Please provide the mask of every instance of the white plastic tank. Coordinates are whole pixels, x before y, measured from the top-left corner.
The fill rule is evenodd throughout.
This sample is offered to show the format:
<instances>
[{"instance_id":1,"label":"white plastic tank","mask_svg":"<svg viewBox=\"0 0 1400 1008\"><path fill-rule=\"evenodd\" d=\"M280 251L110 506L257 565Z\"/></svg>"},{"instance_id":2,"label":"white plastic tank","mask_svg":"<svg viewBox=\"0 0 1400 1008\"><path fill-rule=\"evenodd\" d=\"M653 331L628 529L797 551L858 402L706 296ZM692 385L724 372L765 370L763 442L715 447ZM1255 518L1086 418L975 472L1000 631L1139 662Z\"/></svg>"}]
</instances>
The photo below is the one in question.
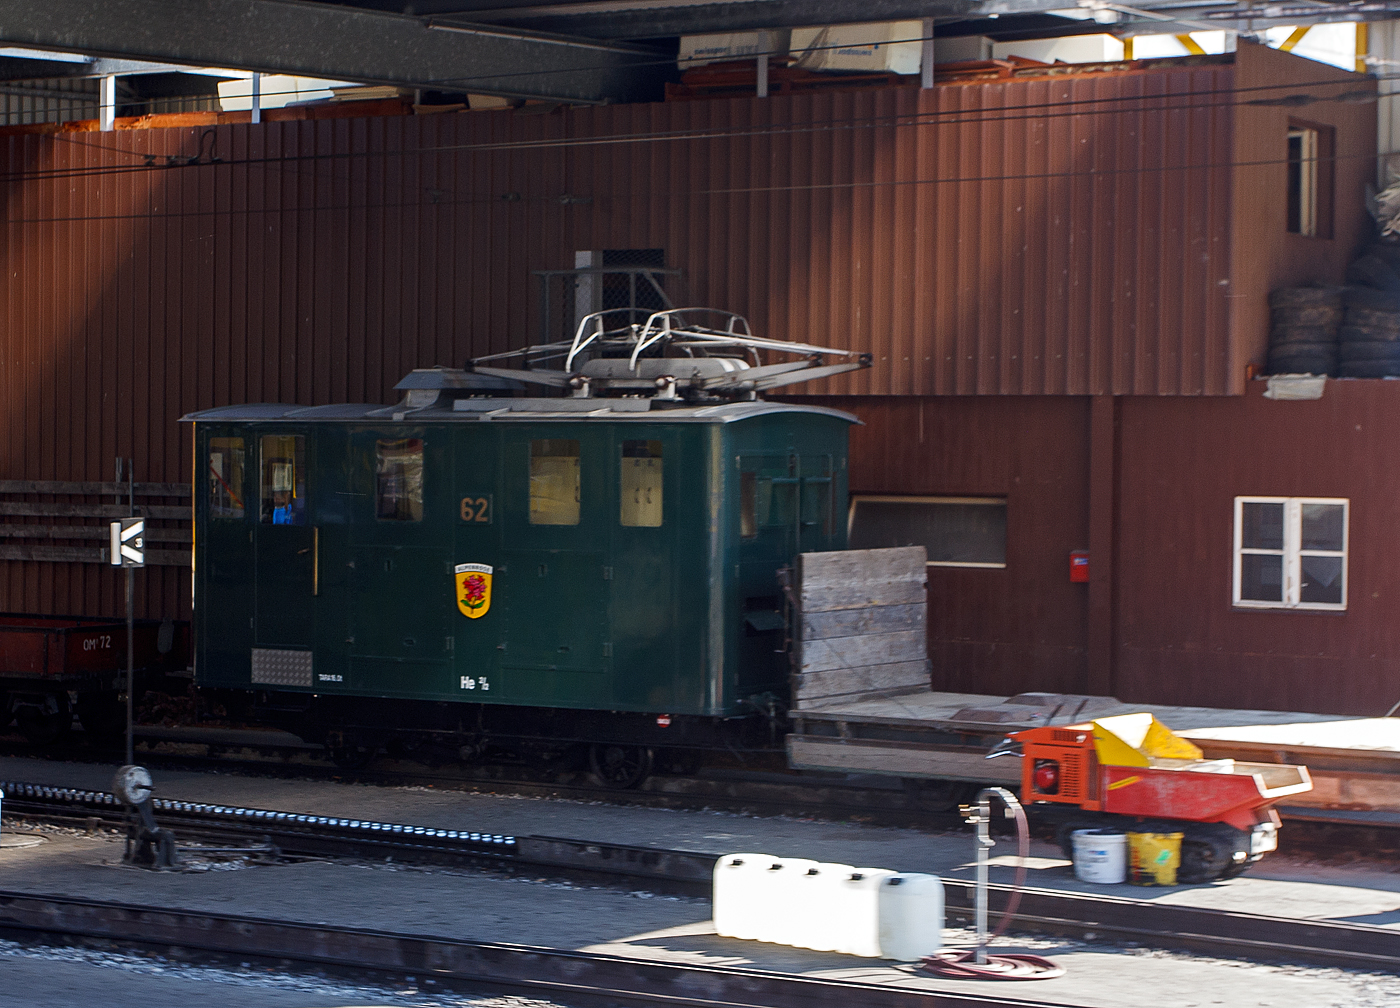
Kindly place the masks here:
<instances>
[{"instance_id":1,"label":"white plastic tank","mask_svg":"<svg viewBox=\"0 0 1400 1008\"><path fill-rule=\"evenodd\" d=\"M791 945L821 951L834 951L840 939L839 928L836 924L833 909L840 896L840 883L856 870L848 864L816 862L798 877L797 894L793 904L793 915L796 926Z\"/></svg>"},{"instance_id":2,"label":"white plastic tank","mask_svg":"<svg viewBox=\"0 0 1400 1008\"><path fill-rule=\"evenodd\" d=\"M766 881L763 874L776 859L768 855L753 853L736 853L720 857L716 862L713 878L712 913L717 933L722 936L737 938L755 939L763 925L761 918L762 905L756 901L756 895Z\"/></svg>"},{"instance_id":3,"label":"white plastic tank","mask_svg":"<svg viewBox=\"0 0 1400 1008\"><path fill-rule=\"evenodd\" d=\"M779 944L803 946L804 932L803 922L798 910L798 903L804 891L809 872L819 864L815 860L796 858L777 858L777 866L770 866L767 872L765 897L766 903L765 911L761 916L766 923L765 933L759 935L759 940Z\"/></svg>"},{"instance_id":4,"label":"white plastic tank","mask_svg":"<svg viewBox=\"0 0 1400 1008\"><path fill-rule=\"evenodd\" d=\"M1127 849L1128 839L1125 833L1110 829L1078 829L1072 833L1074 874L1079 880L1099 884L1116 884L1125 882L1127 873Z\"/></svg>"},{"instance_id":5,"label":"white plastic tank","mask_svg":"<svg viewBox=\"0 0 1400 1008\"><path fill-rule=\"evenodd\" d=\"M913 962L939 949L944 925L944 888L942 880L937 876L919 873L897 873L881 879L878 892L878 941L880 958Z\"/></svg>"},{"instance_id":6,"label":"white plastic tank","mask_svg":"<svg viewBox=\"0 0 1400 1008\"><path fill-rule=\"evenodd\" d=\"M887 869L855 867L835 887L837 896L831 907L829 920L835 932L835 952L874 958L880 956L878 902L882 880L897 873Z\"/></svg>"}]
</instances>

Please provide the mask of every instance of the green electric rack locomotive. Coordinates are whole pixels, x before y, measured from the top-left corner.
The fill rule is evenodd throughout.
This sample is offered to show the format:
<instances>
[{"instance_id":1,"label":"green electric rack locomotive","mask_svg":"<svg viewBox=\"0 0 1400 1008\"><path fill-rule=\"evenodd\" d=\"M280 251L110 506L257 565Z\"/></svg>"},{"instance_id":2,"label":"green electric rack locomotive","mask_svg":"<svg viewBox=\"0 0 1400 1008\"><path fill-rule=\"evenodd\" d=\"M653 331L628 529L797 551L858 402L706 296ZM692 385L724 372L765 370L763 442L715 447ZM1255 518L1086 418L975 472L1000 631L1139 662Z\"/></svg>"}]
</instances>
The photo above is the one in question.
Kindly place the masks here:
<instances>
[{"instance_id":1,"label":"green electric rack locomotive","mask_svg":"<svg viewBox=\"0 0 1400 1008\"><path fill-rule=\"evenodd\" d=\"M234 405L190 414L196 451L194 616L197 684L247 697L252 713L329 747L343 764L366 758L395 735L436 743L466 757L500 746L520 753L557 751L586 742L606 748L616 784L647 770L653 749L769 745L788 690L780 570L798 553L844 548L849 413L757 399L761 388L865 365L866 361L818 366L818 348L754 339L732 322L723 330L697 325L673 310L611 334L592 316L568 347L567 368L426 368L404 378L399 405ZM562 386L565 396L523 397L510 391L519 380ZM802 354L798 362L762 365L761 350Z\"/></svg>"}]
</instances>

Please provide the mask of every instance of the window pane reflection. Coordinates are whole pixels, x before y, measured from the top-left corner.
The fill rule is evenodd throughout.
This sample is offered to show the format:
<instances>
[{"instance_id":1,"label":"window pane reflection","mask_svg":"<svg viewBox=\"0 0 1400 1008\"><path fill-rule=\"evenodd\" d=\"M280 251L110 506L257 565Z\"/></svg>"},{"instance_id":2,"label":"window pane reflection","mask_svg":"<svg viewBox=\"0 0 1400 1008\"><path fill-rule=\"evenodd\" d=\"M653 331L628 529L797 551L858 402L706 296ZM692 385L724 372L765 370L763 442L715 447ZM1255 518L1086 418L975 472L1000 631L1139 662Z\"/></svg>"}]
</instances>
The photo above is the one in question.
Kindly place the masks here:
<instances>
[{"instance_id":1,"label":"window pane reflection","mask_svg":"<svg viewBox=\"0 0 1400 1008\"><path fill-rule=\"evenodd\" d=\"M1246 554L1241 556L1241 590L1240 595L1242 600L1280 602L1284 601L1282 572L1283 566L1283 556L1277 555Z\"/></svg>"},{"instance_id":2,"label":"window pane reflection","mask_svg":"<svg viewBox=\"0 0 1400 1008\"><path fill-rule=\"evenodd\" d=\"M578 440L560 439L531 440L529 523L539 525L578 525L580 518L580 448Z\"/></svg>"},{"instance_id":3,"label":"window pane reflection","mask_svg":"<svg viewBox=\"0 0 1400 1008\"><path fill-rule=\"evenodd\" d=\"M394 521L421 521L423 514L423 439L381 439L376 442L376 516L379 520Z\"/></svg>"},{"instance_id":4,"label":"window pane reflection","mask_svg":"<svg viewBox=\"0 0 1400 1008\"><path fill-rule=\"evenodd\" d=\"M1305 602L1340 604L1342 602L1343 568L1344 561L1342 557L1305 556L1301 556L1302 583L1300 587L1300 601Z\"/></svg>"},{"instance_id":5,"label":"window pane reflection","mask_svg":"<svg viewBox=\"0 0 1400 1008\"><path fill-rule=\"evenodd\" d=\"M306 523L306 505L304 462L304 437L299 435L266 435L261 438L261 504L260 519L262 523L285 525L302 525Z\"/></svg>"},{"instance_id":6,"label":"window pane reflection","mask_svg":"<svg viewBox=\"0 0 1400 1008\"><path fill-rule=\"evenodd\" d=\"M1284 542L1283 531L1285 507L1283 503L1270 503L1244 502L1242 506L1242 547L1249 549L1282 549Z\"/></svg>"},{"instance_id":7,"label":"window pane reflection","mask_svg":"<svg viewBox=\"0 0 1400 1008\"><path fill-rule=\"evenodd\" d=\"M1305 550L1313 549L1341 551L1344 547L1345 507L1339 504L1302 504L1301 509L1301 548Z\"/></svg>"},{"instance_id":8,"label":"window pane reflection","mask_svg":"<svg viewBox=\"0 0 1400 1008\"><path fill-rule=\"evenodd\" d=\"M620 524L626 527L660 527L662 523L662 476L663 472L662 443L657 440L624 440L622 444L620 478Z\"/></svg>"},{"instance_id":9,"label":"window pane reflection","mask_svg":"<svg viewBox=\"0 0 1400 1008\"><path fill-rule=\"evenodd\" d=\"M242 438L211 438L209 444L208 467L209 495L209 512L211 517L241 519L245 516L244 497L244 442Z\"/></svg>"}]
</instances>

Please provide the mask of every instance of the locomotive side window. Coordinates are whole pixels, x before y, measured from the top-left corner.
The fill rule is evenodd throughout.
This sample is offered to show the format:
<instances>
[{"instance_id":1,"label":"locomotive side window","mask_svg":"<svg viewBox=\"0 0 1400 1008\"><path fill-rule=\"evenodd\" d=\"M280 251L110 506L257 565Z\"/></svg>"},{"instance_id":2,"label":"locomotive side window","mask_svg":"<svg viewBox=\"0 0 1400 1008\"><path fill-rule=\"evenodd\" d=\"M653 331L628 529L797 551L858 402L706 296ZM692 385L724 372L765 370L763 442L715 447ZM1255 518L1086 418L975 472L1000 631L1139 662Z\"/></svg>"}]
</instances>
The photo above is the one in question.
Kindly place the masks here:
<instances>
[{"instance_id":1,"label":"locomotive side window","mask_svg":"<svg viewBox=\"0 0 1400 1008\"><path fill-rule=\"evenodd\" d=\"M301 525L306 523L305 472L305 438L299 435L266 435L261 438L261 500L260 521L266 524Z\"/></svg>"},{"instance_id":2,"label":"locomotive side window","mask_svg":"<svg viewBox=\"0 0 1400 1008\"><path fill-rule=\"evenodd\" d=\"M795 527L797 512L797 488L800 481L794 473L794 461L782 456L747 456L740 458L740 536L745 539L755 539L766 529L791 529Z\"/></svg>"},{"instance_id":3,"label":"locomotive side window","mask_svg":"<svg viewBox=\"0 0 1400 1008\"><path fill-rule=\"evenodd\" d=\"M404 439L381 439L376 442L376 518L385 521L421 521L423 516L423 440L416 438Z\"/></svg>"},{"instance_id":4,"label":"locomotive side window","mask_svg":"<svg viewBox=\"0 0 1400 1008\"><path fill-rule=\"evenodd\" d=\"M620 484L620 522L623 527L660 527L662 523L662 476L663 470L662 443L657 440L624 440L622 444Z\"/></svg>"},{"instance_id":5,"label":"locomotive side window","mask_svg":"<svg viewBox=\"0 0 1400 1008\"><path fill-rule=\"evenodd\" d=\"M531 440L530 459L530 492L529 523L533 525L578 525L580 520L580 446L578 440L564 439Z\"/></svg>"},{"instance_id":6,"label":"locomotive side window","mask_svg":"<svg viewBox=\"0 0 1400 1008\"><path fill-rule=\"evenodd\" d=\"M757 520L757 477L755 473L748 471L740 473L740 492L741 538L756 538L758 529Z\"/></svg>"},{"instance_id":7,"label":"locomotive side window","mask_svg":"<svg viewBox=\"0 0 1400 1008\"><path fill-rule=\"evenodd\" d=\"M245 514L244 501L244 442L242 438L224 438L210 438L208 459L209 501L209 513L211 517L241 519Z\"/></svg>"}]
</instances>

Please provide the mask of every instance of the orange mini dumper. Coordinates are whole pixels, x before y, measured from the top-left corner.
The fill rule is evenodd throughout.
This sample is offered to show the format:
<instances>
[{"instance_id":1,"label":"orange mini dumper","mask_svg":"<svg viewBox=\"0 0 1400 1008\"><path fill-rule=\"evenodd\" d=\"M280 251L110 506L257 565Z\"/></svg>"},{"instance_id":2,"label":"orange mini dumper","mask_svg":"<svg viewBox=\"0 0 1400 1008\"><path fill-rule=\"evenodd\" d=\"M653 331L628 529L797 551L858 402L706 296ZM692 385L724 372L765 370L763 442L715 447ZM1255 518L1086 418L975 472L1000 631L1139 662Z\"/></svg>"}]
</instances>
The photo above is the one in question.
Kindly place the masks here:
<instances>
[{"instance_id":1,"label":"orange mini dumper","mask_svg":"<svg viewBox=\"0 0 1400 1008\"><path fill-rule=\"evenodd\" d=\"M1179 832L1183 834L1178 880L1189 884L1233 877L1277 847L1278 813L1271 807L1282 797L1311 790L1312 785L1306 766L1249 763L1226 759L1206 760L1198 747L1174 734L1147 712L1102 718L1086 723L1029 729L1011 734L997 749L1022 756L1021 800L1041 820L1054 824L1061 849L1072 859L1072 832L1081 828L1112 828L1137 832Z\"/></svg>"}]
</instances>

